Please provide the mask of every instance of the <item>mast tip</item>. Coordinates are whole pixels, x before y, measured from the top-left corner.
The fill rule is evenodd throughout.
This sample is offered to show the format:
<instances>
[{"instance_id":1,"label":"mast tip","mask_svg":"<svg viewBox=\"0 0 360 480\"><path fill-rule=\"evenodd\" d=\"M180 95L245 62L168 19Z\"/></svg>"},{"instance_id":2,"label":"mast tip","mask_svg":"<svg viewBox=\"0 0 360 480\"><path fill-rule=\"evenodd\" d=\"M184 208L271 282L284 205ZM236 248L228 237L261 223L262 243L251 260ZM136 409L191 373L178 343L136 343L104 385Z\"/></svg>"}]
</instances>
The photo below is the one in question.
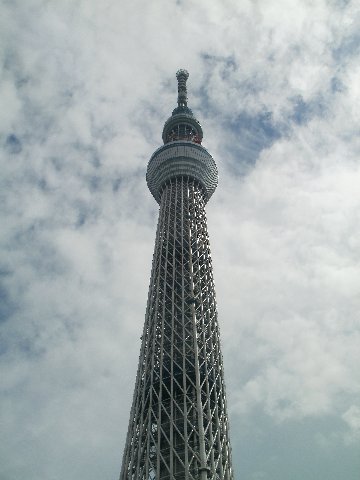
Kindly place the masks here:
<instances>
[{"instance_id":1,"label":"mast tip","mask_svg":"<svg viewBox=\"0 0 360 480\"><path fill-rule=\"evenodd\" d=\"M185 69L180 69L176 72L176 76L179 80L179 77L184 76L186 77L186 80L189 76L189 72Z\"/></svg>"}]
</instances>

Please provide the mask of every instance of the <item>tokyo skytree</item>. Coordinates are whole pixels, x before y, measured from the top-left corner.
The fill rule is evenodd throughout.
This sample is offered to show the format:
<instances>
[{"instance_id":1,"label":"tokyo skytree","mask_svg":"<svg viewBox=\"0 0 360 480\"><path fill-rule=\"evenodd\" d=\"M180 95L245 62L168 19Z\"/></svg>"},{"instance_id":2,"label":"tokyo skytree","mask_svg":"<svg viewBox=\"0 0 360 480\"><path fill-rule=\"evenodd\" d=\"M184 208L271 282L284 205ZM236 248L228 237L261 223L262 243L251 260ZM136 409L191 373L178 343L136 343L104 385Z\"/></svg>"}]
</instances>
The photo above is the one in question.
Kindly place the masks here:
<instances>
[{"instance_id":1,"label":"tokyo skytree","mask_svg":"<svg viewBox=\"0 0 360 480\"><path fill-rule=\"evenodd\" d=\"M164 144L153 153L148 164L146 179L151 193L160 206L148 299L137 374L120 480L233 480L228 419L214 284L205 207L217 187L218 173L214 159L202 145L203 131L188 105L186 83L189 75L186 70L179 70L176 75L178 82L178 105L164 125L162 136Z\"/></svg>"}]
</instances>

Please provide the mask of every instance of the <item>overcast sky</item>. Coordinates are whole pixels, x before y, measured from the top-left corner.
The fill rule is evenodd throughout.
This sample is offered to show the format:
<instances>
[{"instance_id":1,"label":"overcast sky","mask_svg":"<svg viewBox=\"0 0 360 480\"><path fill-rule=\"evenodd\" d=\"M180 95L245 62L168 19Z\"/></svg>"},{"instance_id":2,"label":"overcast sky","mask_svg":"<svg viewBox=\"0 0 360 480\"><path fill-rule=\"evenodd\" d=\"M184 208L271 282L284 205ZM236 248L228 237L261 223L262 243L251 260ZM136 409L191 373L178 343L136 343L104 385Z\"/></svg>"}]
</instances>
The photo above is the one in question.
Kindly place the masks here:
<instances>
[{"instance_id":1,"label":"overcast sky","mask_svg":"<svg viewBox=\"0 0 360 480\"><path fill-rule=\"evenodd\" d=\"M204 128L204 145L216 159L220 174L219 187L207 206L224 359L236 480L358 480L360 475L360 131L360 14L357 0L1 0L0 5L1 104L0 127L1 168L0 347L1 440L0 480L115 480L119 475L139 352L158 211L144 180L148 159L161 142L162 127L177 102L176 70L189 69L189 104Z\"/></svg>"}]
</instances>

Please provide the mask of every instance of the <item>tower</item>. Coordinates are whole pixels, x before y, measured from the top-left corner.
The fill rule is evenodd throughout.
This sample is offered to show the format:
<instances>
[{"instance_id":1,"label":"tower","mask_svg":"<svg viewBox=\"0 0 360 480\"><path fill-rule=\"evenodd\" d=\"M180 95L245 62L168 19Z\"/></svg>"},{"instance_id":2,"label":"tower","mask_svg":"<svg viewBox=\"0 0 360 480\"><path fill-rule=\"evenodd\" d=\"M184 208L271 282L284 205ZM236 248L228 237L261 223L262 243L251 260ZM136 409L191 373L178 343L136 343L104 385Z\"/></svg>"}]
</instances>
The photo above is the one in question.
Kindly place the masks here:
<instances>
[{"instance_id":1,"label":"tower","mask_svg":"<svg viewBox=\"0 0 360 480\"><path fill-rule=\"evenodd\" d=\"M136 381L120 480L232 480L231 454L222 360L213 276L205 210L205 205L216 189L218 178L217 167L212 157L201 144L203 136L202 128L187 105L186 81L189 75L186 70L179 70L176 75L178 82L178 105L164 125L162 136L164 145L157 149L149 161L146 178L149 189L160 206L148 299Z\"/></svg>"}]
</instances>

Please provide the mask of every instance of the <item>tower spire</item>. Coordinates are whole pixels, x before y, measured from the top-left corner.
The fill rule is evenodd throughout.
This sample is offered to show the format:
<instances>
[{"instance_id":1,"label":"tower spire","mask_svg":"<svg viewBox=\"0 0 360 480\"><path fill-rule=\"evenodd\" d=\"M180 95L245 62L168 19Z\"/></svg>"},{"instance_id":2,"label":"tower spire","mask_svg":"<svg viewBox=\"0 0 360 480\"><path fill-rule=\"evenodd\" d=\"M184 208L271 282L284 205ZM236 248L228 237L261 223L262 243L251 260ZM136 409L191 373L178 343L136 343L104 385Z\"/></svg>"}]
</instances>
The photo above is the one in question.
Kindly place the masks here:
<instances>
[{"instance_id":1,"label":"tower spire","mask_svg":"<svg viewBox=\"0 0 360 480\"><path fill-rule=\"evenodd\" d=\"M183 69L179 69L176 74L176 75L178 82L178 106L181 107L187 107L187 91L186 82L189 76L189 74L187 70Z\"/></svg>"},{"instance_id":2,"label":"tower spire","mask_svg":"<svg viewBox=\"0 0 360 480\"><path fill-rule=\"evenodd\" d=\"M174 109L170 118L165 122L162 137L165 144L170 142L179 141L190 141L194 143L201 144L203 136L203 132L200 124L193 114L192 110L187 105L187 88L186 83L189 76L188 70L181 69L177 71L176 75L178 82L178 106Z\"/></svg>"}]
</instances>

